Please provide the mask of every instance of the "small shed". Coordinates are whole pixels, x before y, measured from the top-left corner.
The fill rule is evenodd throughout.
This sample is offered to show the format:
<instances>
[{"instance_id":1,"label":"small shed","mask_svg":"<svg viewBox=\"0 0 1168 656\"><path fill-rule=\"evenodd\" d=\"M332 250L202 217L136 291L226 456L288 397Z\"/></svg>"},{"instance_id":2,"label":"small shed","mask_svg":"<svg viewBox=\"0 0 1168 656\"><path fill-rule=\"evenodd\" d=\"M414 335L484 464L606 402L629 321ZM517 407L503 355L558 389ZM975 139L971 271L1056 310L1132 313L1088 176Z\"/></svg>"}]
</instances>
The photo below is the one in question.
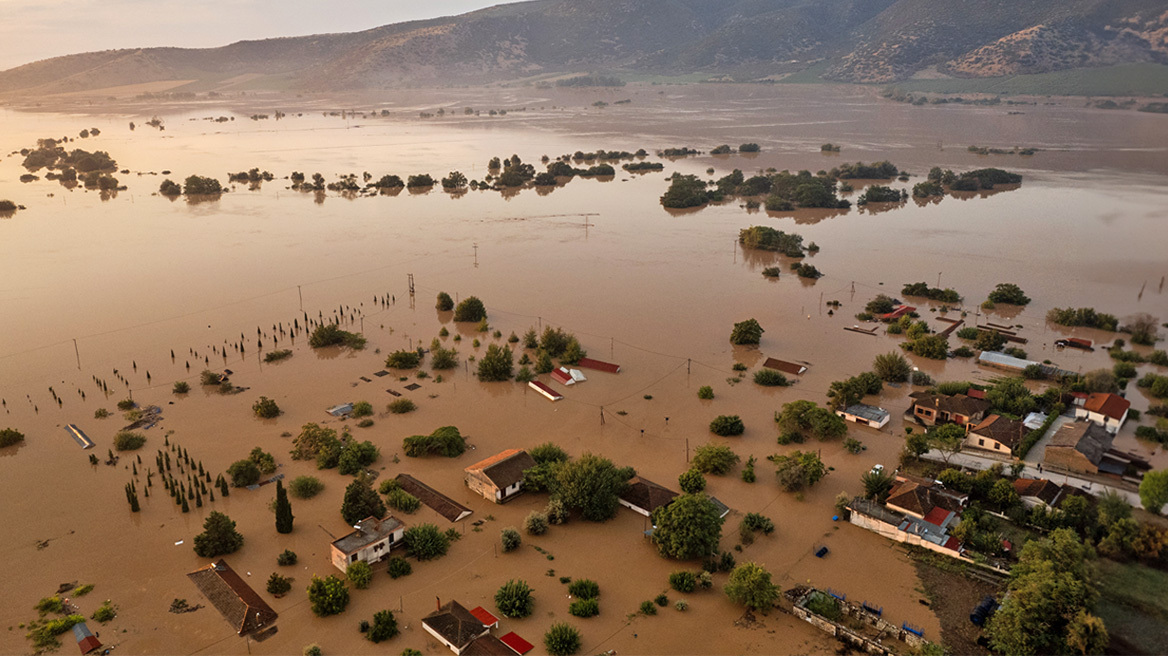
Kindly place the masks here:
<instances>
[{"instance_id":1,"label":"small shed","mask_svg":"<svg viewBox=\"0 0 1168 656\"><path fill-rule=\"evenodd\" d=\"M352 403L346 403L337 405L327 409L326 412L335 417L341 417L349 415L353 411L353 407Z\"/></svg>"},{"instance_id":2,"label":"small shed","mask_svg":"<svg viewBox=\"0 0 1168 656\"><path fill-rule=\"evenodd\" d=\"M500 637L500 640L505 644L513 651L521 656L529 652L534 649L534 645L524 639L512 631Z\"/></svg>"},{"instance_id":3,"label":"small shed","mask_svg":"<svg viewBox=\"0 0 1168 656\"><path fill-rule=\"evenodd\" d=\"M591 369L611 373L619 373L621 369L620 365L610 363L597 360L590 358L582 358L578 361L577 365L583 368Z\"/></svg>"},{"instance_id":4,"label":"small shed","mask_svg":"<svg viewBox=\"0 0 1168 656\"><path fill-rule=\"evenodd\" d=\"M72 626L72 630L81 654L86 655L102 647L102 643L90 632L85 622L80 622Z\"/></svg>"},{"instance_id":5,"label":"small shed","mask_svg":"<svg viewBox=\"0 0 1168 656\"><path fill-rule=\"evenodd\" d=\"M570 386L587 380L583 373L577 369L570 369L561 366L551 372L550 377L554 380L566 386Z\"/></svg>"},{"instance_id":6,"label":"small shed","mask_svg":"<svg viewBox=\"0 0 1168 656\"><path fill-rule=\"evenodd\" d=\"M564 399L564 397L544 383L534 380L533 380L528 383L529 387L533 389L546 398L554 402Z\"/></svg>"},{"instance_id":7,"label":"small shed","mask_svg":"<svg viewBox=\"0 0 1168 656\"><path fill-rule=\"evenodd\" d=\"M774 358L768 357L762 367L776 370L794 375L801 375L807 371L807 367L803 365Z\"/></svg>"}]
</instances>

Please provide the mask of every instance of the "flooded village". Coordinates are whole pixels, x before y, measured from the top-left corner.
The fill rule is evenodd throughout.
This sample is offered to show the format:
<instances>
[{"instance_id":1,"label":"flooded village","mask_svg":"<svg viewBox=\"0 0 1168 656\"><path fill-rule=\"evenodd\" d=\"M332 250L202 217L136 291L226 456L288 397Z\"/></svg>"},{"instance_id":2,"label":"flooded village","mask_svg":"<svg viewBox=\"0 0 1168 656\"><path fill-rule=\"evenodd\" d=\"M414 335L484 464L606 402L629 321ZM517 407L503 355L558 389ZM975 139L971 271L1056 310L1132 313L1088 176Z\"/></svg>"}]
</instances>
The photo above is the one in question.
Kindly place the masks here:
<instances>
[{"instance_id":1,"label":"flooded village","mask_svg":"<svg viewBox=\"0 0 1168 656\"><path fill-rule=\"evenodd\" d=\"M672 654L801 653L1160 653L1167 642L1168 525L1153 504L1168 501L1168 398L1166 117L1035 97L1021 106L921 106L884 99L876 86L640 83L614 88L483 87L324 97L261 94L173 99L122 98L0 108L0 197L24 208L0 215L0 428L9 430L0 454L0 551L6 556L0 652L241 654L442 653ZM65 183L58 168L24 166L42 140L111 157L113 184ZM991 646L987 627L1000 612L1021 628L1045 611L1064 618L1058 637L1028 630ZM192 176L215 180L222 193L188 193Z\"/></svg>"}]
</instances>

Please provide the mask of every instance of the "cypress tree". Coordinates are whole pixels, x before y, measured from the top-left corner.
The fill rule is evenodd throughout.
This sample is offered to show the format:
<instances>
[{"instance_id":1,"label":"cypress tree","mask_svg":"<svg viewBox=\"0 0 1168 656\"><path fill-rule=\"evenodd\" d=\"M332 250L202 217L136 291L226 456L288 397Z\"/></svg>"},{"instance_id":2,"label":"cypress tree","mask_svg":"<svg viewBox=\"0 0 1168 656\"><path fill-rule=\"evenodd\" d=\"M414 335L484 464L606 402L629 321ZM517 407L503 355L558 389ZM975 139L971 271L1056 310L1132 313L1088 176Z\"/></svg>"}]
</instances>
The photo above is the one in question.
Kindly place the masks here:
<instances>
[{"instance_id":1,"label":"cypress tree","mask_svg":"<svg viewBox=\"0 0 1168 656\"><path fill-rule=\"evenodd\" d=\"M214 494L214 490L213 488L208 492L209 496L208 498L211 503L215 500Z\"/></svg>"},{"instance_id":2,"label":"cypress tree","mask_svg":"<svg viewBox=\"0 0 1168 656\"><path fill-rule=\"evenodd\" d=\"M132 463L132 475L136 477L138 474L137 468L135 463Z\"/></svg>"},{"instance_id":3,"label":"cypress tree","mask_svg":"<svg viewBox=\"0 0 1168 656\"><path fill-rule=\"evenodd\" d=\"M276 529L278 533L285 534L292 532L294 515L293 517L292 509L281 480L277 480L276 497Z\"/></svg>"},{"instance_id":4,"label":"cypress tree","mask_svg":"<svg viewBox=\"0 0 1168 656\"><path fill-rule=\"evenodd\" d=\"M182 500L182 512L185 513L189 513L190 509L187 499L184 497Z\"/></svg>"},{"instance_id":5,"label":"cypress tree","mask_svg":"<svg viewBox=\"0 0 1168 656\"><path fill-rule=\"evenodd\" d=\"M196 503L196 507L201 508L203 505L203 501L201 493L197 489L196 492L195 499Z\"/></svg>"}]
</instances>

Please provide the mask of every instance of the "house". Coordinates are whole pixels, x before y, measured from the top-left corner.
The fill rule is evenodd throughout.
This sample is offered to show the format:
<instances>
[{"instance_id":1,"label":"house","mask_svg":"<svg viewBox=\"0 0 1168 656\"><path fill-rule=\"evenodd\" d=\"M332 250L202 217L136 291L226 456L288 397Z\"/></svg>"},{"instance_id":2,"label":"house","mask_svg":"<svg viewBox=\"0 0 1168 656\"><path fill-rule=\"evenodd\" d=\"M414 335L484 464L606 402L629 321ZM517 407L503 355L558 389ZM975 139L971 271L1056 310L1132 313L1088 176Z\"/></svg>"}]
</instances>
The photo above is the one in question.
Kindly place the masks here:
<instances>
[{"instance_id":1,"label":"house","mask_svg":"<svg viewBox=\"0 0 1168 656\"><path fill-rule=\"evenodd\" d=\"M904 316L916 311L915 307L904 305L903 304L898 306L891 312L878 315L878 318L886 322L894 321L899 319Z\"/></svg>"},{"instance_id":2,"label":"house","mask_svg":"<svg viewBox=\"0 0 1168 656\"><path fill-rule=\"evenodd\" d=\"M80 622L72 626L72 631L76 640L80 652L83 656L101 648L102 644L90 631L85 622Z\"/></svg>"},{"instance_id":3,"label":"house","mask_svg":"<svg viewBox=\"0 0 1168 656\"><path fill-rule=\"evenodd\" d=\"M639 476L635 476L629 481L625 491L619 496L619 504L647 517L651 517L653 511L670 503L680 494Z\"/></svg>"},{"instance_id":4,"label":"house","mask_svg":"<svg viewBox=\"0 0 1168 656\"><path fill-rule=\"evenodd\" d=\"M1026 427L1022 422L1000 416L996 414L991 414L976 425L971 427L964 441L962 446L996 452L1008 455L1021 443L1027 431Z\"/></svg>"},{"instance_id":5,"label":"house","mask_svg":"<svg viewBox=\"0 0 1168 656\"><path fill-rule=\"evenodd\" d=\"M334 417L343 417L352 413L353 409L353 403L345 403L343 404L337 405L327 409L326 412Z\"/></svg>"},{"instance_id":6,"label":"house","mask_svg":"<svg viewBox=\"0 0 1168 656\"><path fill-rule=\"evenodd\" d=\"M475 640L489 633L490 629L486 626L468 610L456 601L451 601L446 604L439 604L437 610L422 619L423 628L455 653L461 656Z\"/></svg>"},{"instance_id":7,"label":"house","mask_svg":"<svg viewBox=\"0 0 1168 656\"><path fill-rule=\"evenodd\" d=\"M910 395L913 402L909 411L916 421L926 426L933 426L948 423L955 423L963 426L982 421L991 405L988 401L963 394L948 396L924 392L917 392Z\"/></svg>"},{"instance_id":8,"label":"house","mask_svg":"<svg viewBox=\"0 0 1168 656\"><path fill-rule=\"evenodd\" d=\"M1081 407L1075 407L1075 418L1085 418L1101 426L1114 435L1120 430L1128 415L1131 405L1129 401L1118 395L1110 393L1093 393L1088 395Z\"/></svg>"},{"instance_id":9,"label":"house","mask_svg":"<svg viewBox=\"0 0 1168 656\"><path fill-rule=\"evenodd\" d=\"M707 494L707 498L712 502L714 506L719 518L725 518L729 513L731 509L725 504L715 497L711 496Z\"/></svg>"},{"instance_id":10,"label":"house","mask_svg":"<svg viewBox=\"0 0 1168 656\"><path fill-rule=\"evenodd\" d=\"M762 367L776 370L793 375L801 375L807 371L807 367L803 365L768 357Z\"/></svg>"},{"instance_id":11,"label":"house","mask_svg":"<svg viewBox=\"0 0 1168 656\"><path fill-rule=\"evenodd\" d=\"M587 380L583 373L578 369L571 369L561 366L551 372L550 376L554 380L566 386L570 386Z\"/></svg>"},{"instance_id":12,"label":"house","mask_svg":"<svg viewBox=\"0 0 1168 656\"><path fill-rule=\"evenodd\" d=\"M835 414L843 418L847 421L864 425L879 429L885 426L890 421L890 414L885 410L881 408L864 404L855 404L842 409L835 410Z\"/></svg>"},{"instance_id":13,"label":"house","mask_svg":"<svg viewBox=\"0 0 1168 656\"><path fill-rule=\"evenodd\" d=\"M521 491L525 471L536 466L534 459L525 450L509 449L465 468L465 482L468 487L488 500L499 504L509 500Z\"/></svg>"},{"instance_id":14,"label":"house","mask_svg":"<svg viewBox=\"0 0 1168 656\"><path fill-rule=\"evenodd\" d=\"M473 640L462 653L466 656L514 656L513 650L505 643L489 633Z\"/></svg>"},{"instance_id":15,"label":"house","mask_svg":"<svg viewBox=\"0 0 1168 656\"><path fill-rule=\"evenodd\" d=\"M898 512L894 509L860 497L855 497L848 505L850 523L874 532L894 541L915 545L953 557L961 557L962 549L958 540L949 534L950 529L957 524L960 518L957 512L946 510L940 507L935 507L923 517L919 517Z\"/></svg>"},{"instance_id":16,"label":"house","mask_svg":"<svg viewBox=\"0 0 1168 656\"><path fill-rule=\"evenodd\" d=\"M605 362L589 358L581 358L577 364L581 367L610 373L619 373L621 369L620 365Z\"/></svg>"},{"instance_id":17,"label":"house","mask_svg":"<svg viewBox=\"0 0 1168 656\"><path fill-rule=\"evenodd\" d=\"M361 561L369 563L378 562L388 557L392 547L401 544L405 528L404 523L390 515L380 520L371 516L357 522L354 531L331 543L331 562L344 573L351 563Z\"/></svg>"},{"instance_id":18,"label":"house","mask_svg":"<svg viewBox=\"0 0 1168 656\"><path fill-rule=\"evenodd\" d=\"M276 621L278 615L238 574L231 569L222 558L213 563L189 573L188 577L237 632L238 636L245 636L256 632Z\"/></svg>"},{"instance_id":19,"label":"house","mask_svg":"<svg viewBox=\"0 0 1168 656\"><path fill-rule=\"evenodd\" d=\"M1063 495L1063 490L1062 486L1045 479L1033 479L1019 478L1014 481L1013 485L1022 502L1023 506L1028 509L1038 506L1043 506L1049 509L1055 507Z\"/></svg>"},{"instance_id":20,"label":"house","mask_svg":"<svg viewBox=\"0 0 1168 656\"><path fill-rule=\"evenodd\" d=\"M402 473L397 475L395 479L402 490L416 497L424 504L451 522L458 522L472 514L471 510L416 478L408 474Z\"/></svg>"},{"instance_id":21,"label":"house","mask_svg":"<svg viewBox=\"0 0 1168 656\"><path fill-rule=\"evenodd\" d=\"M1090 421L1075 421L1064 424L1053 435L1045 450L1043 464L1047 468L1064 471L1097 474L1100 470L1105 455L1111 448L1114 436L1100 425Z\"/></svg>"},{"instance_id":22,"label":"house","mask_svg":"<svg viewBox=\"0 0 1168 656\"><path fill-rule=\"evenodd\" d=\"M536 380L533 380L528 383L529 387L535 390L546 398L554 402L557 401L562 400L564 397L544 383Z\"/></svg>"},{"instance_id":23,"label":"house","mask_svg":"<svg viewBox=\"0 0 1168 656\"><path fill-rule=\"evenodd\" d=\"M959 513L968 499L968 495L960 495L938 487L930 482L898 476L885 503L888 509L922 520L935 519L944 519L937 517L939 513Z\"/></svg>"}]
</instances>

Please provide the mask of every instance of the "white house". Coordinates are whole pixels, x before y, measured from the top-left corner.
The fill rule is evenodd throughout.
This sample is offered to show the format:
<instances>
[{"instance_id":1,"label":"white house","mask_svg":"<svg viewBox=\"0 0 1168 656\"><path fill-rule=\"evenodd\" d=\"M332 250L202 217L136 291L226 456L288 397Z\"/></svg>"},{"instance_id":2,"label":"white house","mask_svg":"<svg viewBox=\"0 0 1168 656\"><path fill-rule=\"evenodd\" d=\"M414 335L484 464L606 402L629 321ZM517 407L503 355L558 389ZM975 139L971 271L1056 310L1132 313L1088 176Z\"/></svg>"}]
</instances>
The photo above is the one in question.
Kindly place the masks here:
<instances>
[{"instance_id":1,"label":"white house","mask_svg":"<svg viewBox=\"0 0 1168 656\"><path fill-rule=\"evenodd\" d=\"M393 546L401 543L404 534L405 526L401 521L391 516L381 519L370 516L358 522L354 527L355 531L331 543L331 560L334 565L344 573L350 564L359 561L373 563L387 558Z\"/></svg>"},{"instance_id":2,"label":"white house","mask_svg":"<svg viewBox=\"0 0 1168 656\"><path fill-rule=\"evenodd\" d=\"M864 404L855 404L842 409L837 409L834 413L850 422L865 425L878 429L884 427L890 420L890 413L882 408Z\"/></svg>"},{"instance_id":3,"label":"white house","mask_svg":"<svg viewBox=\"0 0 1168 656\"><path fill-rule=\"evenodd\" d=\"M1082 406L1076 406L1075 411L1076 418L1084 418L1103 427L1111 434L1117 434L1126 419L1131 405L1129 401L1118 395L1110 393L1091 393Z\"/></svg>"}]
</instances>

